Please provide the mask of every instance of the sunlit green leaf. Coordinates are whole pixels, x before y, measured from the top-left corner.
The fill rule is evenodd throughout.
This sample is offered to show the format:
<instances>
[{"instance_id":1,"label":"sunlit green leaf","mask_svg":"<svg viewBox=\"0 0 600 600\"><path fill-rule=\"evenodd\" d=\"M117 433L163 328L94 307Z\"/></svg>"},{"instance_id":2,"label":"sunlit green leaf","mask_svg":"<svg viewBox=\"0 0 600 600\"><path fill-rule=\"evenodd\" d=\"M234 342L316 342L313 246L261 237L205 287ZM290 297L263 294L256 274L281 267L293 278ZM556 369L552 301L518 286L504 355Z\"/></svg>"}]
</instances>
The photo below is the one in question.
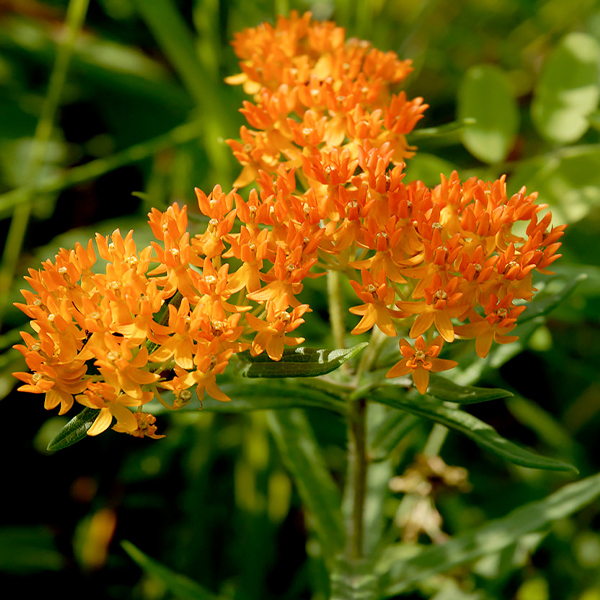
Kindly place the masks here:
<instances>
[{"instance_id":1,"label":"sunlit green leaf","mask_svg":"<svg viewBox=\"0 0 600 600\"><path fill-rule=\"evenodd\" d=\"M153 559L149 557L128 541L123 541L121 544L123 548L132 559L148 574L160 580L174 596L180 600L216 600L219 597L207 590L191 579L175 572Z\"/></svg>"},{"instance_id":2,"label":"sunlit green leaf","mask_svg":"<svg viewBox=\"0 0 600 600\"><path fill-rule=\"evenodd\" d=\"M58 451L74 444L86 438L88 431L97 417L99 410L85 407L80 413L68 422L50 442L47 449L50 451Z\"/></svg>"},{"instance_id":3,"label":"sunlit green leaf","mask_svg":"<svg viewBox=\"0 0 600 600\"><path fill-rule=\"evenodd\" d=\"M330 474L309 422L303 412L297 409L268 412L268 421L283 459L295 483L301 498L309 513L316 533L326 559L331 559L343 548L345 536L341 508L341 499L339 491Z\"/></svg>"},{"instance_id":4,"label":"sunlit green leaf","mask_svg":"<svg viewBox=\"0 0 600 600\"><path fill-rule=\"evenodd\" d=\"M496 66L488 65L478 65L467 71L460 85L457 103L458 119L464 121L474 119L476 124L466 126L462 132L462 139L465 146L475 157L484 162L495 163L504 160L510 151L519 126L519 116L517 104L505 73Z\"/></svg>"},{"instance_id":5,"label":"sunlit green leaf","mask_svg":"<svg viewBox=\"0 0 600 600\"><path fill-rule=\"evenodd\" d=\"M421 417L426 418L463 433L479 445L496 455L515 464L526 467L540 469L577 472L576 468L564 462L538 455L509 441L498 434L494 428L467 413L424 398L413 400L405 394L395 391L388 386L381 386L370 391L370 398L381 403L396 407Z\"/></svg>"},{"instance_id":6,"label":"sunlit green leaf","mask_svg":"<svg viewBox=\"0 0 600 600\"><path fill-rule=\"evenodd\" d=\"M576 141L590 128L587 116L596 110L600 96L600 90L598 80L598 72L600 65L600 47L592 35L576 32L566 36L547 59L534 92L534 98L531 109L533 121L540 133L550 141L563 144Z\"/></svg>"},{"instance_id":7,"label":"sunlit green leaf","mask_svg":"<svg viewBox=\"0 0 600 600\"><path fill-rule=\"evenodd\" d=\"M461 534L443 544L428 547L415 556L405 559L403 545L390 546L385 552L376 569L385 578L385 596L394 596L405 592L419 582L482 557L499 551L516 542L526 534L542 529L558 519L566 517L595 500L600 494L600 475L596 475L568 485L544 499L518 508L505 517L490 522L474 531Z\"/></svg>"},{"instance_id":8,"label":"sunlit green leaf","mask_svg":"<svg viewBox=\"0 0 600 600\"><path fill-rule=\"evenodd\" d=\"M259 378L308 377L313 377L326 374L338 368L344 363L354 357L369 344L365 342L348 349L328 350L307 348L303 347L285 350L280 361L272 361L265 352L253 358L248 351L238 355L242 364L239 374L246 377Z\"/></svg>"}]
</instances>

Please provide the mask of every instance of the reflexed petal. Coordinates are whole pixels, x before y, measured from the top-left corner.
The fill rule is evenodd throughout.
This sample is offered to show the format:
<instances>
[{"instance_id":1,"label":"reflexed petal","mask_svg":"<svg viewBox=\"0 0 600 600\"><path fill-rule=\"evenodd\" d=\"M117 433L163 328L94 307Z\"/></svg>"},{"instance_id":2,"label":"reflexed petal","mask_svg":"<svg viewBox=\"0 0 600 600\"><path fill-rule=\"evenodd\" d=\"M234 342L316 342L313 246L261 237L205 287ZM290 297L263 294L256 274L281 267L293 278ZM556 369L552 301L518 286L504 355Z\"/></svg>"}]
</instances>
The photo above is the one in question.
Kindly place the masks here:
<instances>
[{"instance_id":1,"label":"reflexed petal","mask_svg":"<svg viewBox=\"0 0 600 600\"><path fill-rule=\"evenodd\" d=\"M439 372L448 370L453 368L457 366L458 362L452 360L435 358L431 358L430 362L432 366L430 370L433 372Z\"/></svg>"},{"instance_id":2,"label":"reflexed petal","mask_svg":"<svg viewBox=\"0 0 600 600\"><path fill-rule=\"evenodd\" d=\"M427 390L429 381L429 371L422 368L418 368L413 371L412 375L415 385L420 394L425 394Z\"/></svg>"},{"instance_id":3,"label":"reflexed petal","mask_svg":"<svg viewBox=\"0 0 600 600\"><path fill-rule=\"evenodd\" d=\"M113 417L108 408L103 408L96 419L93 424L87 432L87 435L91 436L95 436L101 433L107 429L111 425Z\"/></svg>"},{"instance_id":4,"label":"reflexed petal","mask_svg":"<svg viewBox=\"0 0 600 600\"><path fill-rule=\"evenodd\" d=\"M407 359L403 359L394 365L386 374L386 378L393 378L398 377L409 374L413 370L407 366Z\"/></svg>"},{"instance_id":5,"label":"reflexed petal","mask_svg":"<svg viewBox=\"0 0 600 600\"><path fill-rule=\"evenodd\" d=\"M476 352L479 357L484 358L487 356L491 348L494 336L494 331L490 328L476 338Z\"/></svg>"}]
</instances>

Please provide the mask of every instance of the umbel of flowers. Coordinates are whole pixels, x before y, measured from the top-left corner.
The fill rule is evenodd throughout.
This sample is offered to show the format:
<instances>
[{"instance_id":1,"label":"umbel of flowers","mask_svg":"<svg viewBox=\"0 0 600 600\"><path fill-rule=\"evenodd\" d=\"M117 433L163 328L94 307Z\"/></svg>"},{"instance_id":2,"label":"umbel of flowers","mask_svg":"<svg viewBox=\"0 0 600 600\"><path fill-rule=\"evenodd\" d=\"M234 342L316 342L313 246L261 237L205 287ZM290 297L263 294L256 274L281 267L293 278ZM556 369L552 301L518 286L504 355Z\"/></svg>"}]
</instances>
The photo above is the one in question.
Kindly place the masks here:
<instances>
[{"instance_id":1,"label":"umbel of flowers","mask_svg":"<svg viewBox=\"0 0 600 600\"><path fill-rule=\"evenodd\" d=\"M234 354L247 350L255 357L264 352L275 362L281 359L285 346L296 346L305 340L295 335L310 307L301 300L304 279L336 270L348 277L357 299L350 312L361 317L351 333L359 335L376 327L388 336L406 335L399 342L399 359L386 376L411 375L420 394L427 392L429 373L453 368L458 363L439 358L443 345L459 338L475 338L477 354L485 358L494 342L502 344L516 340L510 335L533 292L532 272L544 272L556 258L564 227L551 227L551 216L525 188L508 198L504 177L491 183L472 178L462 182L455 171L430 190L421 181L404 181L404 162L415 153L405 140L427 108L420 98L410 99L389 89L410 74L410 61L402 61L392 52L383 53L364 41L346 38L342 28L293 13L289 18L279 18L275 27L265 24L238 34L233 44L243 72L227 81L243 85L250 98L241 109L248 121L237 140L228 141L242 168L235 187L256 184L246 196L217 187L208 195L196 189L199 208L209 221L204 232L189 233L186 207L172 206L163 212L153 209L148 220L156 241L138 250L131 231L123 237L120 231L59 253L25 278L30 285L19 308L30 318L33 334L25 332L19 348L31 372L14 373L24 383L19 390L45 395L45 407L65 414L76 404L100 410L87 434L96 435L111 426L117 431L158 438L154 417L142 408L154 397L175 411L205 393L218 400L230 401L215 382ZM107 264L101 272L93 268L99 255ZM523 236L512 232L517 222L525 222Z\"/></svg>"}]
</instances>

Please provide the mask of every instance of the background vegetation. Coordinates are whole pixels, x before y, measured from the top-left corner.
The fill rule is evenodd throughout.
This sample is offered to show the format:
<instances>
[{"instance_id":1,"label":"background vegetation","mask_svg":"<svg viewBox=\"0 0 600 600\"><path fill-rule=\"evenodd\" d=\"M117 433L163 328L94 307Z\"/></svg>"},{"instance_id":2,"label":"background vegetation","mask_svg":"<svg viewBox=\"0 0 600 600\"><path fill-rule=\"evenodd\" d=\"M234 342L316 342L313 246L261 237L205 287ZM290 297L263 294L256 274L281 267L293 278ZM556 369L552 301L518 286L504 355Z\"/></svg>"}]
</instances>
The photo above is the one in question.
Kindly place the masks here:
<instances>
[{"instance_id":1,"label":"background vegetation","mask_svg":"<svg viewBox=\"0 0 600 600\"><path fill-rule=\"evenodd\" d=\"M53 455L45 451L48 441L67 419L45 412L40 398L16 393L11 372L24 369L20 355L11 349L26 318L14 308L26 269L97 232L133 229L144 244L146 212L175 202L194 204L194 186L209 191L216 182L228 190L239 170L223 140L238 136L242 90L223 84L223 78L239 71L229 43L235 32L295 8L338 21L349 33L415 62L407 90L409 97L422 96L430 106L420 130L476 116L479 126L435 136L413 134L421 151L408 167L408 176L433 184L456 167L463 177L494 178L507 171L512 191L525 184L551 206L557 222L569 223L556 273L543 293L574 285L573 291L546 318L521 329L522 341L491 357L476 373L465 371L462 379L513 390L512 399L477 405L469 410L508 438L578 465L582 476L600 471L600 346L596 341L600 332L600 161L598 57L600 6L595 0L394 0L330 1L92 0L78 33L86 2L16 0L0 3L0 239L4 241L0 275L1 330L0 383L3 460L0 502L0 589L19 588L19 595L59 592L65 597L162 599L172 597L158 578L144 575L119 544L127 539L151 557L214 591L240 600L325 597L328 583L297 494L273 441L264 411L239 414L185 413L160 418L164 441L138 440L110 432ZM466 568L431 580L404 597L600 600L600 512L592 506ZM460 491L441 488L435 496L444 534L453 535L541 498L575 478L569 475L518 468L501 462L457 434L449 434L440 456L449 464L468 468L469 487ZM345 425L331 414L317 409L307 414L337 480L345 475ZM431 427L420 421L376 473L382 486L412 464ZM306 290L315 311L303 332L312 346L330 346L325 305L313 288ZM389 491L378 515L387 522L412 513L411 497ZM495 101L481 105L482 89L493 89ZM430 536L420 533L417 541L430 544ZM580 273L588 277L574 286Z\"/></svg>"}]
</instances>

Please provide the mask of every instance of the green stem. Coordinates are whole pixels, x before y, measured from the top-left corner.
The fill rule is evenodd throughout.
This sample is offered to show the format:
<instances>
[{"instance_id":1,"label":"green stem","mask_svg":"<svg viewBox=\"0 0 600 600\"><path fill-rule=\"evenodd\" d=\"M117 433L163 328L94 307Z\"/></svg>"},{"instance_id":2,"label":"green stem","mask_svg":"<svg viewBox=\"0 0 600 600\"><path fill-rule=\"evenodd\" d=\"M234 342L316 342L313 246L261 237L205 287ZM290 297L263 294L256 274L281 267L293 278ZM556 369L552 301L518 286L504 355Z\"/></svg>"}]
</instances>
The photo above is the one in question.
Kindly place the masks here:
<instances>
[{"instance_id":1,"label":"green stem","mask_svg":"<svg viewBox=\"0 0 600 600\"><path fill-rule=\"evenodd\" d=\"M2 258L0 270L0 326L15 273L25 237L32 209L32 200L37 191L38 180L44 164L48 147L68 68L78 34L85 20L89 0L70 0L66 16L66 30L64 38L59 44L57 56L50 78L48 91L44 101L34 136L31 152L24 179L26 192L20 203L15 206Z\"/></svg>"},{"instance_id":2,"label":"green stem","mask_svg":"<svg viewBox=\"0 0 600 600\"><path fill-rule=\"evenodd\" d=\"M346 347L345 342L345 328L344 309L342 285L342 273L335 270L330 270L327 275L329 308L329 315L335 347L339 349Z\"/></svg>"},{"instance_id":3,"label":"green stem","mask_svg":"<svg viewBox=\"0 0 600 600\"><path fill-rule=\"evenodd\" d=\"M352 478L352 503L351 517L347 523L346 557L353 562L364 557L364 511L366 495L366 485L368 466L366 443L366 424L367 402L363 397L355 401L351 402L348 420L349 448L349 472Z\"/></svg>"}]
</instances>

